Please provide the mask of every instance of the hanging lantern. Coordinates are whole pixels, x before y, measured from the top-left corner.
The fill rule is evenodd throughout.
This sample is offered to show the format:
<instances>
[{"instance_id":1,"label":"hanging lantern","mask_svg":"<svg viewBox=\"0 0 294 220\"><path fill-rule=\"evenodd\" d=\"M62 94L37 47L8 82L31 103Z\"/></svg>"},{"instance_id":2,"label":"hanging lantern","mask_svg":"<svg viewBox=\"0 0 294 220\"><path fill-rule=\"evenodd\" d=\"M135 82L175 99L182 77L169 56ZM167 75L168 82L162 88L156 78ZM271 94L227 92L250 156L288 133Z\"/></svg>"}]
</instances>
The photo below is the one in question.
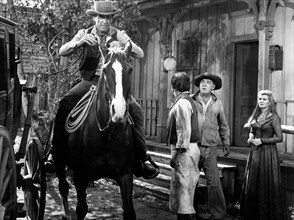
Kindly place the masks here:
<instances>
[{"instance_id":1,"label":"hanging lantern","mask_svg":"<svg viewBox=\"0 0 294 220\"><path fill-rule=\"evenodd\" d=\"M176 59L174 57L170 56L171 57L167 57L164 61L164 66L165 70L170 71L174 70L176 66Z\"/></svg>"},{"instance_id":2,"label":"hanging lantern","mask_svg":"<svg viewBox=\"0 0 294 220\"><path fill-rule=\"evenodd\" d=\"M176 58L171 55L172 51L173 50L171 50L167 52L168 54L168 55L165 59L163 64L166 71L171 71L175 69L176 67Z\"/></svg>"}]
</instances>

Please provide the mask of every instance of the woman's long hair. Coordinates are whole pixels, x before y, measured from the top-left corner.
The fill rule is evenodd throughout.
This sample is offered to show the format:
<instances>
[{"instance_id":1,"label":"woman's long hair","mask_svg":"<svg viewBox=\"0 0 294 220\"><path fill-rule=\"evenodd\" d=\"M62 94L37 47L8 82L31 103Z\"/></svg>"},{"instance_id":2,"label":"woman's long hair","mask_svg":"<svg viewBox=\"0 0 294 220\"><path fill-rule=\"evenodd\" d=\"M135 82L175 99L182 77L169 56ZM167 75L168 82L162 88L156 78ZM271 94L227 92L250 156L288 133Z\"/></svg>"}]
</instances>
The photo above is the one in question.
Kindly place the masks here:
<instances>
[{"instance_id":1,"label":"woman's long hair","mask_svg":"<svg viewBox=\"0 0 294 220\"><path fill-rule=\"evenodd\" d=\"M270 103L269 110L268 108L268 113L272 113L274 116L274 114L278 114L276 108L276 103L273 96L271 91L269 90L261 90L258 94L258 96L263 95L267 95L269 99ZM259 108L258 102L253 112L248 121L249 125L250 124L252 120L257 118L262 112L260 106Z\"/></svg>"}]
</instances>

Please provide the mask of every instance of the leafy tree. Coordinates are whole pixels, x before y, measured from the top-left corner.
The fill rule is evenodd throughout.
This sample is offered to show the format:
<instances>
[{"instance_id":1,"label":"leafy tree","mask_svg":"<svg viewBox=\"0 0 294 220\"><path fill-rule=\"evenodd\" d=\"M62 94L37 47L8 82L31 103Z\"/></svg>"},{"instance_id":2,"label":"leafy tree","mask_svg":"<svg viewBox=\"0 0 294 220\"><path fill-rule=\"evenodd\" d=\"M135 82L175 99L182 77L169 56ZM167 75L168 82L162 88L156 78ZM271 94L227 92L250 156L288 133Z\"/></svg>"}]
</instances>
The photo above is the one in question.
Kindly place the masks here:
<instances>
[{"instance_id":1,"label":"leafy tree","mask_svg":"<svg viewBox=\"0 0 294 220\"><path fill-rule=\"evenodd\" d=\"M94 24L92 18L86 15L85 11L93 6L93 0L77 0L73 1L65 0L47 0L43 1L39 0L14 0L9 0L11 6L13 3L16 13L12 18L20 25L18 30L22 45L22 52L24 56L32 66L36 67L33 57L38 57L43 56L47 57L47 65L35 72L41 79L38 89L39 93L48 99L48 105L44 108L54 115L56 111L58 102L63 95L67 92L78 76L76 75L67 80L78 67L78 62L74 62L79 57L80 51L68 58L59 56L58 51L61 45L70 40L79 29L84 28L88 28ZM123 29L127 31L128 35L136 42L139 38L139 34L135 19L140 17L139 6L129 1L121 1L117 3L122 10L115 16L113 25L119 29Z\"/></svg>"}]
</instances>

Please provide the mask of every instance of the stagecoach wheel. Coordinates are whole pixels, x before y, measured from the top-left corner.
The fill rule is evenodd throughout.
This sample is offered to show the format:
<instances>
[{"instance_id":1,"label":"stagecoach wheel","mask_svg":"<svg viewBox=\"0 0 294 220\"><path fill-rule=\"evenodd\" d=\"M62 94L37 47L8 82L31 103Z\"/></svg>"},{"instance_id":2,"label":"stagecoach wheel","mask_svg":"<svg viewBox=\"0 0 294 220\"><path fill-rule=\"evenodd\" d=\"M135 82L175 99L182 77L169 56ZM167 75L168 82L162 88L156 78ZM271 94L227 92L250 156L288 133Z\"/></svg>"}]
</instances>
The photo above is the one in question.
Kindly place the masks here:
<instances>
[{"instance_id":1,"label":"stagecoach wheel","mask_svg":"<svg viewBox=\"0 0 294 220\"><path fill-rule=\"evenodd\" d=\"M25 187L24 188L24 199L27 219L38 220L43 220L44 216L45 205L46 195L46 173L44 167L44 163L42 159L44 151L39 139L33 137L28 143L25 155L24 174Z\"/></svg>"},{"instance_id":2,"label":"stagecoach wheel","mask_svg":"<svg viewBox=\"0 0 294 220\"><path fill-rule=\"evenodd\" d=\"M14 154L14 150L10 136L8 130L4 127L0 125L0 220L5 219L16 219L16 202L17 204L16 189L17 186L16 181L16 164Z\"/></svg>"}]
</instances>

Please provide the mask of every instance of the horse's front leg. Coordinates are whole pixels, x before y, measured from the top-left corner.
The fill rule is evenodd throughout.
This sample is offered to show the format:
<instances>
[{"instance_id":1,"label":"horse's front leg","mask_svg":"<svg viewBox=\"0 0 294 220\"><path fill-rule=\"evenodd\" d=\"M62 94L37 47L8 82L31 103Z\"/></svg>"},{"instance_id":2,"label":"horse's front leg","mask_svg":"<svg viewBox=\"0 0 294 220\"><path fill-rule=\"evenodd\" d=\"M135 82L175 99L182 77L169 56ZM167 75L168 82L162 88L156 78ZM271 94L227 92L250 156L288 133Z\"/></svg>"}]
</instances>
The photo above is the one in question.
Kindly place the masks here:
<instances>
[{"instance_id":1,"label":"horse's front leg","mask_svg":"<svg viewBox=\"0 0 294 220\"><path fill-rule=\"evenodd\" d=\"M81 177L76 177L76 174L74 177L74 181L77 194L77 203L76 210L77 220L83 220L86 215L88 211L88 207L86 199L86 190L88 183L85 182L85 178Z\"/></svg>"},{"instance_id":2,"label":"horse's front leg","mask_svg":"<svg viewBox=\"0 0 294 220\"><path fill-rule=\"evenodd\" d=\"M123 215L123 219L126 220L136 220L136 216L133 204L132 192L133 190L133 174L129 174L131 173L123 175L119 178L118 183L120 187L121 194L123 203L123 211L124 209Z\"/></svg>"},{"instance_id":3,"label":"horse's front leg","mask_svg":"<svg viewBox=\"0 0 294 220\"><path fill-rule=\"evenodd\" d=\"M71 220L71 218L69 208L68 199L69 189L69 185L66 179L65 164L64 159L60 157L58 158L55 157L55 162L56 176L58 177L59 183L59 190L62 200L64 214L62 217L62 219Z\"/></svg>"}]
</instances>

